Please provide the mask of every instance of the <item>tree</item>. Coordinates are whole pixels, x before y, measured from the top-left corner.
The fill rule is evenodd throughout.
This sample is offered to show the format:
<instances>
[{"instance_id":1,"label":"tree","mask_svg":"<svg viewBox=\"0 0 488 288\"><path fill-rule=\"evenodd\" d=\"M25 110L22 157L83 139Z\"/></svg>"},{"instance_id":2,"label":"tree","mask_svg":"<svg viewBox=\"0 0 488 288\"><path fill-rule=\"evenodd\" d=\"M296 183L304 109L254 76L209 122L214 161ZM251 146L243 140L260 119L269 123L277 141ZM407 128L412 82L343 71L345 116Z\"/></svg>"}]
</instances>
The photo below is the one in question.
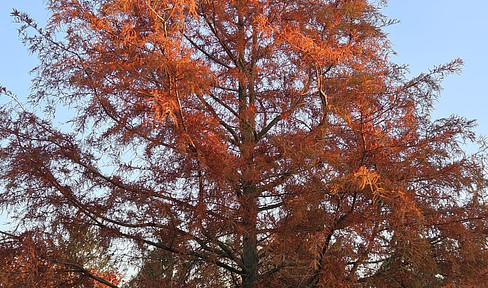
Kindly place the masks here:
<instances>
[{"instance_id":1,"label":"tree","mask_svg":"<svg viewBox=\"0 0 488 288\"><path fill-rule=\"evenodd\" d=\"M73 231L68 243L54 243L53 239L46 238L40 231L30 231L18 236L0 231L2 236L0 244L0 255L2 259L0 266L0 287L6 287L10 288L17 287L69 287L92 288L115 287L121 280L119 274L102 261L107 255L100 255L95 259L91 259L90 254L94 247L94 240L87 235L83 238L71 237L79 231ZM81 246L74 251L73 245Z\"/></svg>"},{"instance_id":2,"label":"tree","mask_svg":"<svg viewBox=\"0 0 488 288\"><path fill-rule=\"evenodd\" d=\"M474 122L457 116L435 120L429 118L433 103L441 89L439 83L447 74L459 71L461 60L455 60L412 79L405 78L406 67L396 65L387 58L393 52L382 28L392 23L379 12L380 3L363 0L283 1L81 0L46 1L52 15L47 28L41 29L27 15L14 11L24 42L40 58L33 84L32 103L45 105L48 116L59 104L74 108L77 114L71 118L72 132L58 130L52 122L22 108L4 107L1 112L1 177L4 188L0 202L9 207L21 204L27 211L18 218L54 221L92 227L101 239L125 241L144 256L147 252L157 259L144 264L142 271L160 271L152 278L142 274L138 279L161 279L160 286L182 284L191 287L416 287L436 287L452 285L485 285L487 276L485 175L482 150L469 156L463 149L463 143L477 140L472 130Z\"/></svg>"}]
</instances>

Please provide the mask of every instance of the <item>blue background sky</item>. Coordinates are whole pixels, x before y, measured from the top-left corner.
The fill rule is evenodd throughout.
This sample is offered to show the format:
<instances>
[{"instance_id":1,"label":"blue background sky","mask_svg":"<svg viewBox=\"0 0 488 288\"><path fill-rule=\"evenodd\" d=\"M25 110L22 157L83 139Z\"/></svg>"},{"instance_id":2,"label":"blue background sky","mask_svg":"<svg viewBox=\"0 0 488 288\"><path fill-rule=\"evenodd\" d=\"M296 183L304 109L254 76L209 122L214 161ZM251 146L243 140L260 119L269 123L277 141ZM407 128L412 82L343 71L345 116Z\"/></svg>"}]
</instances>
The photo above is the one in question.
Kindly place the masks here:
<instances>
[{"instance_id":1,"label":"blue background sky","mask_svg":"<svg viewBox=\"0 0 488 288\"><path fill-rule=\"evenodd\" d=\"M21 99L25 98L29 91L31 77L28 72L37 64L35 55L30 55L27 50L18 39L17 29L19 25L13 22L13 18L9 16L13 8L27 13L41 24L46 23L48 15L44 7L42 0L0 0L0 35L1 39L0 50L0 84L6 87L17 95Z\"/></svg>"},{"instance_id":2,"label":"blue background sky","mask_svg":"<svg viewBox=\"0 0 488 288\"><path fill-rule=\"evenodd\" d=\"M413 76L436 65L443 64L459 57L463 59L465 63L462 75L450 75L443 83L444 90L436 106L433 117L443 117L455 114L478 120L477 133L488 136L488 99L487 95L488 77L488 0L390 0L387 8L383 9L384 14L401 22L386 29L397 55L391 58L395 62L401 64L408 64ZM0 33L2 41L0 47L0 83L18 95L19 99L24 99L29 92L30 80L29 72L36 64L36 57L29 54L24 46L18 41L16 29L18 25L14 23L9 15L13 8L27 12L40 23L45 23L47 15L41 0L0 0Z\"/></svg>"},{"instance_id":3,"label":"blue background sky","mask_svg":"<svg viewBox=\"0 0 488 288\"><path fill-rule=\"evenodd\" d=\"M478 120L477 130L479 134L488 135L488 101L486 84L488 86L488 0L390 0L388 8L384 9L384 14L392 18L399 19L401 22L387 29L398 56L391 58L397 63L409 64L413 75L417 74L436 65L442 64L459 57L465 62L462 74L449 76L443 83L444 90L436 106L434 116L441 117L456 114Z\"/></svg>"}]
</instances>

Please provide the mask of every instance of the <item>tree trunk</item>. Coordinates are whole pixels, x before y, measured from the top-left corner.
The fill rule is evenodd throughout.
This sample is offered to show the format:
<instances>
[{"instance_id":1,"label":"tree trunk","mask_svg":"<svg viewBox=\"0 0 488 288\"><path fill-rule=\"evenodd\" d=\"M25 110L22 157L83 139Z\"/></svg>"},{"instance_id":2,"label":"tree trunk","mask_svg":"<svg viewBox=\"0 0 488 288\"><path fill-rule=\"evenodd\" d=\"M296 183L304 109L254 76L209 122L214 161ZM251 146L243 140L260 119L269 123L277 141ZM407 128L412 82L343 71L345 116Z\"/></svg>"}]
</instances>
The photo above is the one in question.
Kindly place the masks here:
<instances>
[{"instance_id":1,"label":"tree trunk","mask_svg":"<svg viewBox=\"0 0 488 288\"><path fill-rule=\"evenodd\" d=\"M252 77L246 66L246 39L244 10L248 8L246 1L239 1L238 8L238 22L239 36L237 42L238 62L238 66L240 73L238 80L239 87L238 90L240 123L241 141L240 153L244 164L241 171L242 175L241 184L241 195L238 196L241 208L242 232L242 260L245 270L242 276L242 288L253 288L257 287L259 280L259 264L257 242L257 227L258 204L256 194L257 190L255 181L256 175L254 164L255 130L255 114L251 108L254 104L253 85Z\"/></svg>"},{"instance_id":2,"label":"tree trunk","mask_svg":"<svg viewBox=\"0 0 488 288\"><path fill-rule=\"evenodd\" d=\"M255 188L250 186L244 188L243 210L243 236L242 243L243 249L242 260L246 269L245 273L242 277L242 288L253 288L257 287L258 279L258 264L257 241L256 225L257 213L257 204L254 196Z\"/></svg>"},{"instance_id":3,"label":"tree trunk","mask_svg":"<svg viewBox=\"0 0 488 288\"><path fill-rule=\"evenodd\" d=\"M245 267L245 273L242 277L242 288L253 288L257 287L258 280L259 276L258 271L257 231L257 227L258 206L256 194L257 191L254 179L256 172L254 166L253 152L255 144L254 144L252 128L248 123L242 123L243 144L241 148L241 154L245 162L244 168L243 166L241 183L242 187L241 194L239 198L242 221L242 260Z\"/></svg>"}]
</instances>

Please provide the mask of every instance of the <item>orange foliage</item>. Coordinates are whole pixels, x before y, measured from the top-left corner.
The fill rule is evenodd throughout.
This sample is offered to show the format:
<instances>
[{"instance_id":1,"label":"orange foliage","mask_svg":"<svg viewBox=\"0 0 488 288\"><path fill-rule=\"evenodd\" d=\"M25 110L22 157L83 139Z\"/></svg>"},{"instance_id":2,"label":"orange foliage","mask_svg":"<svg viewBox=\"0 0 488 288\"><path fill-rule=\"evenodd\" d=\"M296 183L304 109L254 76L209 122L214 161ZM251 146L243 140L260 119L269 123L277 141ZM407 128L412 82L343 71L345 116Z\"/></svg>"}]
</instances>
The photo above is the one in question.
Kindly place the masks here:
<instances>
[{"instance_id":1,"label":"orange foliage","mask_svg":"<svg viewBox=\"0 0 488 288\"><path fill-rule=\"evenodd\" d=\"M39 233L27 232L20 236L16 236L9 234L5 234L0 245L0 256L2 260L0 264L0 287L37 287L41 288L64 287L96 288L111 287L116 287L121 281L121 277L117 273L97 271L97 269L86 269L76 263L66 260L60 255L63 251L49 246L49 241L41 239Z\"/></svg>"},{"instance_id":2,"label":"orange foliage","mask_svg":"<svg viewBox=\"0 0 488 288\"><path fill-rule=\"evenodd\" d=\"M429 115L440 89L439 83L447 74L459 71L459 59L408 80L405 68L390 62L391 47L382 28L392 23L381 14L377 2L362 0L285 1L201 0L52 0L46 2L52 14L48 27L40 30L26 14L14 12L15 19L22 24L20 37L39 58L31 101L45 105L48 112L61 103L76 110L71 134L60 130L50 121L17 107L5 106L0 112L0 149L2 189L0 205L25 207L27 212L18 218L44 222L52 234L56 223L95 227L98 239L119 240L130 246L134 257L151 255L132 282L137 287L160 285L187 287L438 287L487 284L486 183L483 149L471 156L463 151L463 143L477 140L472 131L473 122L457 116L434 120Z\"/></svg>"}]
</instances>

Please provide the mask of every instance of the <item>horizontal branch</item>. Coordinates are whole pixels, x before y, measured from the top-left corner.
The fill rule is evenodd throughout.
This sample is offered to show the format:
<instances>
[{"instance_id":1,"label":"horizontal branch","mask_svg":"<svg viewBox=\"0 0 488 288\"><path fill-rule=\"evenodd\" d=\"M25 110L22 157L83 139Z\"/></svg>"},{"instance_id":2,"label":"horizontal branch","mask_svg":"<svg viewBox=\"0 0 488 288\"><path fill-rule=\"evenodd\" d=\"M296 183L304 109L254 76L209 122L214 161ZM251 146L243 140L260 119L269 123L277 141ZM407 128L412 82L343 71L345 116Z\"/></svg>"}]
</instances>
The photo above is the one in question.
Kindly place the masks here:
<instances>
[{"instance_id":1,"label":"horizontal branch","mask_svg":"<svg viewBox=\"0 0 488 288\"><path fill-rule=\"evenodd\" d=\"M59 260L51 258L46 258L46 260L48 260L54 263L73 267L79 270L75 271L81 273L93 279L98 282L103 284L109 287L116 288L118 288L118 286L113 284L110 282L98 276L94 275L88 270L86 269L81 265L77 263L72 262L63 260Z\"/></svg>"}]
</instances>

